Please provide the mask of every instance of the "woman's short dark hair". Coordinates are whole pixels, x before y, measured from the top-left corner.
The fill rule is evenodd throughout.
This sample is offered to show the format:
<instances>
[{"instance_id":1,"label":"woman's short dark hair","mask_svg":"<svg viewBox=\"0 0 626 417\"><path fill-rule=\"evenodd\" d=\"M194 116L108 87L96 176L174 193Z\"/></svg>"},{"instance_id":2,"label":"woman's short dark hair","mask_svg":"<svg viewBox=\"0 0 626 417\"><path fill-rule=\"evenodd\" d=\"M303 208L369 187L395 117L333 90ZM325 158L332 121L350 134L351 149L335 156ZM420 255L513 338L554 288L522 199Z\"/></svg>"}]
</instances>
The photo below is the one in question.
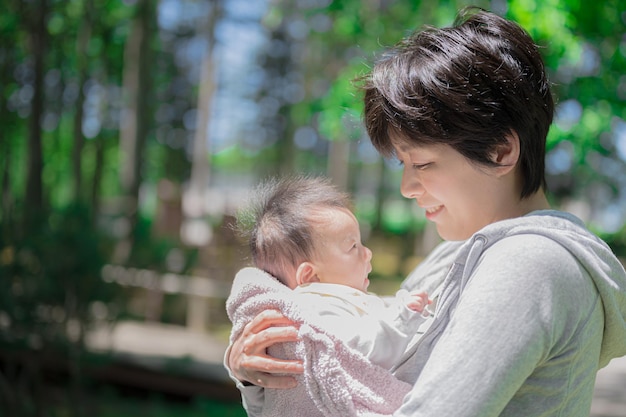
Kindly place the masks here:
<instances>
[{"instance_id":1,"label":"woman's short dark hair","mask_svg":"<svg viewBox=\"0 0 626 417\"><path fill-rule=\"evenodd\" d=\"M316 218L315 214L318 210L335 209L352 209L349 195L339 190L327 177L298 175L296 176L269 179L261 183L254 189L248 205L240 210L237 216L237 230L240 236L247 238L254 265L273 275L283 283L287 283L287 276L299 263L312 259L314 254Z\"/></svg>"},{"instance_id":2,"label":"woman's short dark hair","mask_svg":"<svg viewBox=\"0 0 626 417\"><path fill-rule=\"evenodd\" d=\"M365 125L373 145L384 157L394 156L391 136L412 144L448 144L471 161L487 166L497 165L489 158L497 146L505 141L505 137L513 131L518 135L520 142L520 167L523 179L521 198L528 197L545 185L545 141L553 116L554 104L542 59L537 47L528 33L516 23L477 8L466 8L459 13L452 27L440 28L428 27L407 37L376 62L370 73L363 78Z\"/></svg>"}]
</instances>

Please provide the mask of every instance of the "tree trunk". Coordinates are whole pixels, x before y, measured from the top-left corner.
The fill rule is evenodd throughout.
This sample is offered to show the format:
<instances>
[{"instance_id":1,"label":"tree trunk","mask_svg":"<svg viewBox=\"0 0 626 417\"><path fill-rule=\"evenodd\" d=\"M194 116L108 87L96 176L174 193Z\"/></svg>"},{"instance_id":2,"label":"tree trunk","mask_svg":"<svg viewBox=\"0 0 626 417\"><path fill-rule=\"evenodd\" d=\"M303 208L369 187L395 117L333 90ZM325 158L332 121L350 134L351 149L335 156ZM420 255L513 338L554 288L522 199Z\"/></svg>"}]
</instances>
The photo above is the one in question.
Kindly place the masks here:
<instances>
[{"instance_id":1,"label":"tree trunk","mask_svg":"<svg viewBox=\"0 0 626 417\"><path fill-rule=\"evenodd\" d=\"M382 229L382 218L384 206L384 203L387 197L386 186L388 175L388 169L384 161L381 158L379 161L379 180L377 184L376 195L376 217L373 225L373 229L378 230Z\"/></svg>"},{"instance_id":2,"label":"tree trunk","mask_svg":"<svg viewBox=\"0 0 626 417\"><path fill-rule=\"evenodd\" d=\"M3 226L3 230L0 231L5 235L3 236L8 236L9 226L11 222L12 212L12 194L10 176L11 169L10 165L11 157L11 145L12 145L4 135L2 130L0 130L0 150L3 161L2 167L0 187L1 187L0 204L1 213L0 218L0 222Z\"/></svg>"},{"instance_id":3,"label":"tree trunk","mask_svg":"<svg viewBox=\"0 0 626 417\"><path fill-rule=\"evenodd\" d=\"M101 130L99 134L93 141L93 146L95 147L94 158L94 168L91 180L91 187L89 187L89 200L91 209L92 221L95 226L100 212L100 190L103 178L105 159L105 152L107 144L115 139L111 133L107 130ZM105 49L103 49L100 58L102 71L100 80L101 84L105 86L109 84L109 73L112 66ZM112 28L105 28L101 34L100 34L105 44L111 41ZM107 95L104 100L107 105L111 106L111 100ZM103 113L110 111L108 108L104 108Z\"/></svg>"},{"instance_id":4,"label":"tree trunk","mask_svg":"<svg viewBox=\"0 0 626 417\"><path fill-rule=\"evenodd\" d=\"M12 62L13 51L6 45L7 56L5 60L0 60L1 65L0 68L0 125L4 127L0 132L0 174L1 178L0 183L0 223L4 227L0 232L5 236L9 236L12 222L13 195L11 184L11 157L14 143L12 128L15 124L12 120L15 116L8 111L5 88L11 78L11 70L9 62ZM2 43L4 48L4 38Z\"/></svg>"},{"instance_id":5,"label":"tree trunk","mask_svg":"<svg viewBox=\"0 0 626 417\"><path fill-rule=\"evenodd\" d=\"M84 138L82 130L83 114L84 100L85 102L84 86L88 76L87 71L87 49L91 35L93 10L93 0L86 0L83 18L78 32L78 36L76 41L78 85L79 85L78 95L74 117L73 130L74 139L72 156L73 188L73 196L75 201L79 201L83 199L82 192L82 152L84 145Z\"/></svg>"},{"instance_id":6,"label":"tree trunk","mask_svg":"<svg viewBox=\"0 0 626 417\"><path fill-rule=\"evenodd\" d=\"M90 203L92 219L95 222L98 217L100 210L100 204L99 193L103 175L104 167L104 150L105 148L104 143L105 137L102 135L96 138L94 145L95 146L94 169L91 183L90 196Z\"/></svg>"},{"instance_id":7,"label":"tree trunk","mask_svg":"<svg viewBox=\"0 0 626 417\"><path fill-rule=\"evenodd\" d=\"M149 128L151 74L152 74L151 43L153 36L153 27L155 6L153 0L140 0L137 4L137 12L131 27L131 31L125 49L124 63L123 86L126 95L125 106L122 110L123 117L121 121L120 136L120 179L124 200L123 212L128 222L127 235L122 237L115 254L116 261L125 263L131 254L138 217L138 208L139 190L141 182L141 162L142 154Z\"/></svg>"},{"instance_id":8,"label":"tree trunk","mask_svg":"<svg viewBox=\"0 0 626 417\"><path fill-rule=\"evenodd\" d=\"M46 23L48 8L47 0L41 0L38 6L32 7L28 22L30 51L34 61L33 91L28 138L28 153L27 172L25 204L26 210L25 226L29 228L34 227L36 218L40 215L43 208L43 195L42 174L43 168L42 145L42 130L41 123L44 107L44 93L43 88L44 70L44 61L46 54L48 38Z\"/></svg>"},{"instance_id":9,"label":"tree trunk","mask_svg":"<svg viewBox=\"0 0 626 417\"><path fill-rule=\"evenodd\" d=\"M215 92L215 68L213 52L215 41L215 28L222 12L220 0L215 0L211 11L208 16L208 20L201 30L207 40L207 47L203 58L202 67L199 83L199 91L197 103L197 116L193 147L191 174L184 207L186 217L197 218L203 215L204 198L206 190L209 185L210 168L209 159L209 145L208 128L210 116L211 103Z\"/></svg>"},{"instance_id":10,"label":"tree trunk","mask_svg":"<svg viewBox=\"0 0 626 417\"><path fill-rule=\"evenodd\" d=\"M328 175L336 186L345 191L349 191L349 167L350 145L350 140L345 139L330 140L330 144L328 158L328 167L327 169Z\"/></svg>"}]
</instances>

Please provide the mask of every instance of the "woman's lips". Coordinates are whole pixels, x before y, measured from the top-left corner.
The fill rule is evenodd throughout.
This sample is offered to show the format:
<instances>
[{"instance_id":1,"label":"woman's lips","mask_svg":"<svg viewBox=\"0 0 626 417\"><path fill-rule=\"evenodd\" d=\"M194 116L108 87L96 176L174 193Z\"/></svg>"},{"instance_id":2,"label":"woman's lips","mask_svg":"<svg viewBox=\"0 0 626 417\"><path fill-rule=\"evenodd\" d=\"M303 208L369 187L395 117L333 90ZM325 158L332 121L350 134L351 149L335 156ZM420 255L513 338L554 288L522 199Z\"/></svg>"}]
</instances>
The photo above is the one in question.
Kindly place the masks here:
<instances>
[{"instance_id":1,"label":"woman's lips","mask_svg":"<svg viewBox=\"0 0 626 417\"><path fill-rule=\"evenodd\" d=\"M433 220L443 209L443 205L438 205L440 206L435 206L427 208L425 208L425 215L428 220Z\"/></svg>"}]
</instances>

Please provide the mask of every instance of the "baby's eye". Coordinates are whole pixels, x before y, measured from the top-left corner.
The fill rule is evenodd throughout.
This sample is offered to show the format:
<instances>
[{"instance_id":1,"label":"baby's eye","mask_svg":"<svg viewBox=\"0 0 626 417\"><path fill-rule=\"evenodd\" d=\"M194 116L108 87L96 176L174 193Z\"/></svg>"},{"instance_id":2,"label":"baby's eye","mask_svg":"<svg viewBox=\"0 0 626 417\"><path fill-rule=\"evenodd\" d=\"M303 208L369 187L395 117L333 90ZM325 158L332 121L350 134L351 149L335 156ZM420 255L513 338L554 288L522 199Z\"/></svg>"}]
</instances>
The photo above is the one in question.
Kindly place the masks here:
<instances>
[{"instance_id":1,"label":"baby's eye","mask_svg":"<svg viewBox=\"0 0 626 417\"><path fill-rule=\"evenodd\" d=\"M428 163L425 163L423 164L413 164L412 166L413 168L418 170L422 170L426 168L432 164Z\"/></svg>"}]
</instances>

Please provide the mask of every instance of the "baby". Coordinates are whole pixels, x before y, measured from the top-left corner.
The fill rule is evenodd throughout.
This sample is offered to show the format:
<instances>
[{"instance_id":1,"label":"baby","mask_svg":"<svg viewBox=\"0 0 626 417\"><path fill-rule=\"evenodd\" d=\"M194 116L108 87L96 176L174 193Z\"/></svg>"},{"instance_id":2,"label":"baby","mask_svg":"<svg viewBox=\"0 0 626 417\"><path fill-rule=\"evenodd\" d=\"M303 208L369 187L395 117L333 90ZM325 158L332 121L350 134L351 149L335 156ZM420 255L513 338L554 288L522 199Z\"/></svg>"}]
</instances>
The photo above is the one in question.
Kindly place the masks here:
<instances>
[{"instance_id":1,"label":"baby","mask_svg":"<svg viewBox=\"0 0 626 417\"><path fill-rule=\"evenodd\" d=\"M328 317L326 330L353 348L358 350L377 365L390 369L397 363L417 329L429 314L427 307L430 302L426 293L419 291L410 293L402 289L393 297L382 298L367 292L371 264L372 252L362 244L358 221L350 209L350 199L324 178L299 176L268 181L257 188L251 205L239 213L237 224L240 232L248 238L254 265L272 275L295 292L301 309L313 310L320 317Z\"/></svg>"}]
</instances>

